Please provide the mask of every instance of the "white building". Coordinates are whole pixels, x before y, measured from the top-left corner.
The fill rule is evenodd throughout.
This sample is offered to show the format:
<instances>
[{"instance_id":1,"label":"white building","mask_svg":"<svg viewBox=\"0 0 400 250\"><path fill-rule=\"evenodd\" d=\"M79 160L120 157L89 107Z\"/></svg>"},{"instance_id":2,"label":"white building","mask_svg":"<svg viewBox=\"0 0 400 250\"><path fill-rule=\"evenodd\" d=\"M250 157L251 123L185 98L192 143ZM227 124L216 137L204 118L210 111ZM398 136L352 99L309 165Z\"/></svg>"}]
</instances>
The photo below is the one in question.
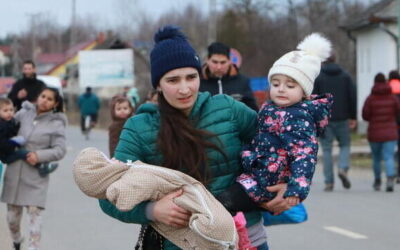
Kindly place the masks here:
<instances>
[{"instance_id":1,"label":"white building","mask_svg":"<svg viewBox=\"0 0 400 250\"><path fill-rule=\"evenodd\" d=\"M359 125L359 132L366 132L366 123L362 122L361 112L365 99L370 93L375 75L380 72L388 76L389 72L398 68L398 61L397 36L398 32L397 21L397 16L398 12L397 5L399 1L395 0L383 0L374 5L361 15L363 16L355 17L354 21L346 23L344 27L355 41L356 45L357 85L357 110Z\"/></svg>"}]
</instances>

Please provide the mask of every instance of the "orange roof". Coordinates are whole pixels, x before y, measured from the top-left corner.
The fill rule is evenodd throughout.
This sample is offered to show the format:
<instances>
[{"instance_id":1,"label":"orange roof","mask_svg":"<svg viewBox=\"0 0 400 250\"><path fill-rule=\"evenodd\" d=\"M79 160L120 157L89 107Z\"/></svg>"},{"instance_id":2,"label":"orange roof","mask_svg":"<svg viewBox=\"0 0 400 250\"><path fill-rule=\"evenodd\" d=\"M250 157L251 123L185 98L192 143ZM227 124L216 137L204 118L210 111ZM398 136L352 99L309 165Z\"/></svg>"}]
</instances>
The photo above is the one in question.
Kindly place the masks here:
<instances>
[{"instance_id":1,"label":"orange roof","mask_svg":"<svg viewBox=\"0 0 400 250\"><path fill-rule=\"evenodd\" d=\"M55 72L60 71L60 69L64 67L64 69L66 65L72 61L78 56L78 52L82 50L89 50L96 46L97 42L97 39L94 39L94 40L86 42L80 43L70 48L66 53L65 59L56 65L47 72L44 74L49 75L53 75ZM65 71L66 70L61 70L63 71Z\"/></svg>"},{"instance_id":2,"label":"orange roof","mask_svg":"<svg viewBox=\"0 0 400 250\"><path fill-rule=\"evenodd\" d=\"M6 55L10 54L11 50L11 47L6 45L0 45L0 51L1 51Z\"/></svg>"}]
</instances>

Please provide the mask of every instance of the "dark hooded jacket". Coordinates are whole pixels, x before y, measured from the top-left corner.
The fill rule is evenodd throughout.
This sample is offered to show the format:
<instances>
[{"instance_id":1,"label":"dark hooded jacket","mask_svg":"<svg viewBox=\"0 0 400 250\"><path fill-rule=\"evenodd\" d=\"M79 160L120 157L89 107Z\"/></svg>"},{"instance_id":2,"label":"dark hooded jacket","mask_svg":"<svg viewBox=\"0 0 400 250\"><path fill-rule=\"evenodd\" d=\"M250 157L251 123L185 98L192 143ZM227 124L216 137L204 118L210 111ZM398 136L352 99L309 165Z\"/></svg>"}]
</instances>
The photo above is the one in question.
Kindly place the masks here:
<instances>
[{"instance_id":1,"label":"dark hooded jacket","mask_svg":"<svg viewBox=\"0 0 400 250\"><path fill-rule=\"evenodd\" d=\"M13 84L12 88L8 96L12 101L17 110L21 110L21 105L24 101L35 102L40 93L46 86L46 84L40 80L37 79L35 74L34 76L35 77L31 78L24 77ZM22 99L18 99L18 92L23 89L27 90L27 95L26 97Z\"/></svg>"},{"instance_id":2,"label":"dark hooded jacket","mask_svg":"<svg viewBox=\"0 0 400 250\"><path fill-rule=\"evenodd\" d=\"M0 117L0 161L4 162L6 157L7 156L13 153L17 147L17 144L10 142L10 138L17 135L19 128L19 124L14 118L9 121L4 120Z\"/></svg>"},{"instance_id":3,"label":"dark hooded jacket","mask_svg":"<svg viewBox=\"0 0 400 250\"><path fill-rule=\"evenodd\" d=\"M362 115L363 119L369 122L368 126L367 137L370 142L384 142L396 140L398 139L398 133L396 120L400 113L400 103L396 96L391 93L391 88L389 84L385 83L375 83L372 89L371 93L367 98L363 106Z\"/></svg>"},{"instance_id":4,"label":"dark hooded jacket","mask_svg":"<svg viewBox=\"0 0 400 250\"><path fill-rule=\"evenodd\" d=\"M206 63L203 67L202 72L201 82L199 91L204 92L209 92L213 95L219 94L219 80L221 83L222 93L229 95L235 99L244 103L253 110L258 111L258 108L254 96L250 87L250 83L248 78L241 74L240 74L238 69L233 63L231 66L227 74L221 78L215 78L211 76L210 71Z\"/></svg>"},{"instance_id":5,"label":"dark hooded jacket","mask_svg":"<svg viewBox=\"0 0 400 250\"><path fill-rule=\"evenodd\" d=\"M356 119L357 106L356 95L356 90L352 80L349 74L342 69L338 64L334 63L326 63L322 65L321 71L318 77L316 78L313 91L313 94L321 95L322 94L329 93L333 95L333 105L332 110L331 121L341 121L351 119Z\"/></svg>"}]
</instances>

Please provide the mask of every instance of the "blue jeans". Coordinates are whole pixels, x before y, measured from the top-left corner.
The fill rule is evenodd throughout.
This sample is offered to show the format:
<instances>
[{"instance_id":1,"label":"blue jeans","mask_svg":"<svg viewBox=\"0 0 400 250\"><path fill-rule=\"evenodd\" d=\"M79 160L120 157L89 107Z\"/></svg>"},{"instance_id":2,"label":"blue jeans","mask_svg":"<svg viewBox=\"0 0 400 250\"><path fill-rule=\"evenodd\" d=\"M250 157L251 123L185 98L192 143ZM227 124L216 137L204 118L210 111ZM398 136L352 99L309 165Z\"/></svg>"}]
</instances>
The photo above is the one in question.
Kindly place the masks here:
<instances>
[{"instance_id":1,"label":"blue jeans","mask_svg":"<svg viewBox=\"0 0 400 250\"><path fill-rule=\"evenodd\" d=\"M257 247L257 250L269 250L269 248L267 242L265 242L265 243Z\"/></svg>"},{"instance_id":2,"label":"blue jeans","mask_svg":"<svg viewBox=\"0 0 400 250\"><path fill-rule=\"evenodd\" d=\"M350 132L349 123L348 119L343 121L330 121L324 132L320 137L320 140L323 151L323 171L325 179L326 184L334 184L333 164L332 151L334 138L339 142L339 151L338 168L347 171L349 167L350 153Z\"/></svg>"},{"instance_id":3,"label":"blue jeans","mask_svg":"<svg viewBox=\"0 0 400 250\"><path fill-rule=\"evenodd\" d=\"M400 177L400 137L397 142L397 147L398 145L397 150L398 150L397 153L397 159L398 163L397 168L397 176ZM398 131L398 132L400 136L400 128Z\"/></svg>"},{"instance_id":4,"label":"blue jeans","mask_svg":"<svg viewBox=\"0 0 400 250\"><path fill-rule=\"evenodd\" d=\"M383 159L385 163L386 175L387 177L391 177L395 176L395 171L394 154L397 141L393 140L395 141L379 142L371 142L369 143L371 148L373 160L373 166L374 176L376 180L381 178L381 163L382 159Z\"/></svg>"}]
</instances>

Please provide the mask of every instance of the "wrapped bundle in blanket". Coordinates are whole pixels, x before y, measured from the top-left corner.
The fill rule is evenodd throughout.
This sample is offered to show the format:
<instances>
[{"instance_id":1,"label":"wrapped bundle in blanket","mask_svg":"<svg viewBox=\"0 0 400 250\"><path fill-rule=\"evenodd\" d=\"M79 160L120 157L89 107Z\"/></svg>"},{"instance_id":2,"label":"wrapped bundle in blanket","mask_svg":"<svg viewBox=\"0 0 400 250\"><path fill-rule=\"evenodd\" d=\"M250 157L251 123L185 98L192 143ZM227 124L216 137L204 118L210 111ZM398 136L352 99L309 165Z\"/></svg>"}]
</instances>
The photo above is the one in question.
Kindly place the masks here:
<instances>
[{"instance_id":1,"label":"wrapped bundle in blanket","mask_svg":"<svg viewBox=\"0 0 400 250\"><path fill-rule=\"evenodd\" d=\"M100 199L107 199L115 205L120 211L128 211L141 202L149 200L156 201L168 194L179 189L183 189L183 194L173 200L177 205L191 212L189 227L179 229L155 221L151 223L152 227L162 235L182 249L235 249L238 239L234 221L230 214L199 181L181 172L158 166L149 165L139 161L127 164L111 160L100 151L95 148L86 148L80 152L74 162L73 175L78 187L88 196Z\"/></svg>"}]
</instances>

